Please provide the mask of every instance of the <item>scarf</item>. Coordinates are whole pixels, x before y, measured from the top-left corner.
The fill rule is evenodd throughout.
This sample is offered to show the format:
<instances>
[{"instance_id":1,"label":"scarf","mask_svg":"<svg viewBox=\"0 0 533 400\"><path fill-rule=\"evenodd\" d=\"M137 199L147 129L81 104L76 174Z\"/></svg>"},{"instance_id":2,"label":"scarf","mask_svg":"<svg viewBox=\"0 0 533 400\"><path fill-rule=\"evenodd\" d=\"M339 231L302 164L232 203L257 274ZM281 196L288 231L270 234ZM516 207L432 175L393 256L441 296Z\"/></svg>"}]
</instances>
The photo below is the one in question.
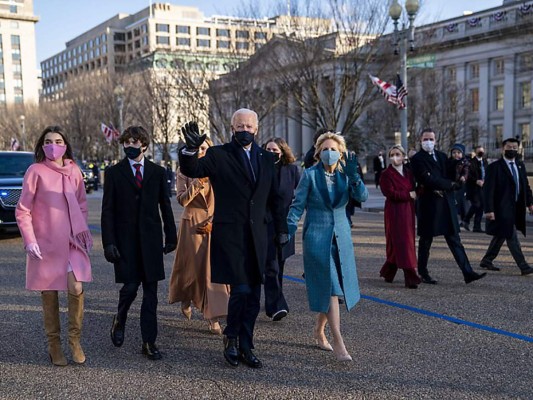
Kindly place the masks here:
<instances>
[{"instance_id":1,"label":"scarf","mask_svg":"<svg viewBox=\"0 0 533 400\"><path fill-rule=\"evenodd\" d=\"M79 247L88 253L91 249L93 245L92 237L76 196L75 176L75 172L79 172L79 168L71 159L64 159L64 165L60 166L54 162L48 159L45 159L44 164L49 168L58 173L62 176L63 191L68 207L69 220L73 237L73 244Z\"/></svg>"}]
</instances>

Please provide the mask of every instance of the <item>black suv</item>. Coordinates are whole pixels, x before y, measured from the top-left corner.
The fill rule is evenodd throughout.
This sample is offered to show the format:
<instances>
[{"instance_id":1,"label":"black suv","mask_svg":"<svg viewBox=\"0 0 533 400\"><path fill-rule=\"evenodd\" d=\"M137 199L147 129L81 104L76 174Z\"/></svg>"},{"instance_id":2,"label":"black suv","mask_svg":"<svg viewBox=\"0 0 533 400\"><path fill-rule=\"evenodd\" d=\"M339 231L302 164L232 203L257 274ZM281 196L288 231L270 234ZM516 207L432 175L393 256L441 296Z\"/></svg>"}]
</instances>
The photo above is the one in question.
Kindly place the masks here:
<instances>
[{"instance_id":1,"label":"black suv","mask_svg":"<svg viewBox=\"0 0 533 400\"><path fill-rule=\"evenodd\" d=\"M34 154L29 152L0 151L0 230L11 227L16 227L15 208L19 200L22 190L22 184L24 175L29 166L34 162Z\"/></svg>"}]
</instances>

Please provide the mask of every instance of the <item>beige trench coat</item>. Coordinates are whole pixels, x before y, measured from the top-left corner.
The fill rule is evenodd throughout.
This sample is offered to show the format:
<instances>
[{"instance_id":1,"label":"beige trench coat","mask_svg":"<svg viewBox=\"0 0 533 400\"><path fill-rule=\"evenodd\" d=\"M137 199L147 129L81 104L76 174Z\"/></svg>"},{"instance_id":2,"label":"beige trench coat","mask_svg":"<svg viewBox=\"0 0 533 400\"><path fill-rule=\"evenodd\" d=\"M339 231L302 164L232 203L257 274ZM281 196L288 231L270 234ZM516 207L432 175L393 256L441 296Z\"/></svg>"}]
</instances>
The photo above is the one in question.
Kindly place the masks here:
<instances>
[{"instance_id":1,"label":"beige trench coat","mask_svg":"<svg viewBox=\"0 0 533 400\"><path fill-rule=\"evenodd\" d=\"M178 235L178 244L169 286L169 303L191 301L195 307L201 311L206 319L212 319L226 316L229 297L229 285L211 283L210 256L210 250L211 234L198 234L196 229L211 223L214 211L214 194L209 182L202 183L199 179L192 179L185 176L178 171L176 184L177 190L177 200L184 208L180 223Z\"/></svg>"}]
</instances>

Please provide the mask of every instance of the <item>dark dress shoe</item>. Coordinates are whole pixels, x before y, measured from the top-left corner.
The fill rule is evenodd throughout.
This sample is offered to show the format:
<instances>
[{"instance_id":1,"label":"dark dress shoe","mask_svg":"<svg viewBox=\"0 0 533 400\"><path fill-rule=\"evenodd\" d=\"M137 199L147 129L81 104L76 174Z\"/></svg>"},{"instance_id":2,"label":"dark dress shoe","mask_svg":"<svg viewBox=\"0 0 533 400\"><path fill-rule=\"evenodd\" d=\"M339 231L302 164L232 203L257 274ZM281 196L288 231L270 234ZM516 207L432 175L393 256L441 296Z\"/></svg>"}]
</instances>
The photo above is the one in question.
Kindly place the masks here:
<instances>
[{"instance_id":1,"label":"dark dress shoe","mask_svg":"<svg viewBox=\"0 0 533 400\"><path fill-rule=\"evenodd\" d=\"M474 228L473 231L475 233L485 233L485 231L483 229L479 228Z\"/></svg>"},{"instance_id":2,"label":"dark dress shoe","mask_svg":"<svg viewBox=\"0 0 533 400\"><path fill-rule=\"evenodd\" d=\"M481 279L487 275L487 273L483 273L479 274L475 272L473 272L465 277L465 283L468 284L474 281Z\"/></svg>"},{"instance_id":3,"label":"dark dress shoe","mask_svg":"<svg viewBox=\"0 0 533 400\"><path fill-rule=\"evenodd\" d=\"M418 287L418 285L416 284L406 284L405 287L409 289L417 289Z\"/></svg>"},{"instance_id":4,"label":"dark dress shoe","mask_svg":"<svg viewBox=\"0 0 533 400\"><path fill-rule=\"evenodd\" d=\"M528 267L528 268L521 270L521 275L524 276L528 275L533 274L533 269L532 267Z\"/></svg>"},{"instance_id":5,"label":"dark dress shoe","mask_svg":"<svg viewBox=\"0 0 533 400\"><path fill-rule=\"evenodd\" d=\"M492 271L500 271L500 268L496 267L495 266L491 264L487 264L481 263L480 266L481 268Z\"/></svg>"},{"instance_id":6,"label":"dark dress shoe","mask_svg":"<svg viewBox=\"0 0 533 400\"><path fill-rule=\"evenodd\" d=\"M118 317L116 314L114 317L112 326L111 331L111 339L113 344L117 347L121 347L124 341L124 326L119 322Z\"/></svg>"},{"instance_id":7,"label":"dark dress shoe","mask_svg":"<svg viewBox=\"0 0 533 400\"><path fill-rule=\"evenodd\" d=\"M423 283L430 284L437 284L437 281L430 277L429 274L424 274L426 275L420 275L421 280Z\"/></svg>"},{"instance_id":8,"label":"dark dress shoe","mask_svg":"<svg viewBox=\"0 0 533 400\"><path fill-rule=\"evenodd\" d=\"M237 347L237 338L229 338L225 335L223 340L224 346L224 356L226 360L230 365L234 367L238 366L239 362L239 353Z\"/></svg>"},{"instance_id":9,"label":"dark dress shoe","mask_svg":"<svg viewBox=\"0 0 533 400\"><path fill-rule=\"evenodd\" d=\"M255 356L251 350L245 350L240 353L240 357L243 362L247 365L252 368L261 368L262 366L262 362Z\"/></svg>"},{"instance_id":10,"label":"dark dress shoe","mask_svg":"<svg viewBox=\"0 0 533 400\"><path fill-rule=\"evenodd\" d=\"M148 359L153 360L158 360L162 358L162 356L157 347L154 343L150 343L146 342L142 344L142 352Z\"/></svg>"},{"instance_id":11,"label":"dark dress shoe","mask_svg":"<svg viewBox=\"0 0 533 400\"><path fill-rule=\"evenodd\" d=\"M288 311L284 309L282 309L273 314L272 319L272 321L279 321L284 318L288 315Z\"/></svg>"}]
</instances>

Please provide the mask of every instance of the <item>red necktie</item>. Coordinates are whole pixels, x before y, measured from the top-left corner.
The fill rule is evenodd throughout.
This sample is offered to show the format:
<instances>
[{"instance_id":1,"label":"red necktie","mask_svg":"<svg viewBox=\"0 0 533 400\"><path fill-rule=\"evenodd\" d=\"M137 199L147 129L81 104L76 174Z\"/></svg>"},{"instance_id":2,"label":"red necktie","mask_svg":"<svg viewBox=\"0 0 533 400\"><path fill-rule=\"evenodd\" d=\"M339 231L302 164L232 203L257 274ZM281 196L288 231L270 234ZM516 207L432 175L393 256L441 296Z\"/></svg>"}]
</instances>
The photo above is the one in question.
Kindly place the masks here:
<instances>
[{"instance_id":1,"label":"red necktie","mask_svg":"<svg viewBox=\"0 0 533 400\"><path fill-rule=\"evenodd\" d=\"M142 187L142 175L140 169L142 165L143 164L137 163L132 166L134 166L136 170L135 175L135 182L138 188L141 189Z\"/></svg>"}]
</instances>

